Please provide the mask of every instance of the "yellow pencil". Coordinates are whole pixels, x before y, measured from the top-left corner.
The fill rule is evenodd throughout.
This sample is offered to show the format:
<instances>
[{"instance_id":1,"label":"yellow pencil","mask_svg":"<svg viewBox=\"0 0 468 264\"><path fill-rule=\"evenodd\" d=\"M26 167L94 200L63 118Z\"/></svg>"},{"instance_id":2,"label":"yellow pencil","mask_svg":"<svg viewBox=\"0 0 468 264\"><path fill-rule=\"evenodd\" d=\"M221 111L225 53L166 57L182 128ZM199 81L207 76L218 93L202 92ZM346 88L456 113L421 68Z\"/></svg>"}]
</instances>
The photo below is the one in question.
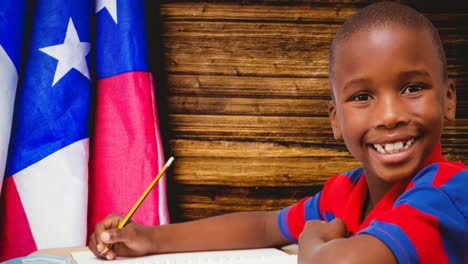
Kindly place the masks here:
<instances>
[{"instance_id":1,"label":"yellow pencil","mask_svg":"<svg viewBox=\"0 0 468 264\"><path fill-rule=\"evenodd\" d=\"M131 209L125 217L126 218L122 219L118 226L119 229L125 227L125 226L139 207L150 192L159 180L166 170L172 163L174 159L175 158L171 156L166 163L161 169L158 174L153 180ZM110 248L111 244L108 244L105 249L101 252L101 255L104 255Z\"/></svg>"}]
</instances>

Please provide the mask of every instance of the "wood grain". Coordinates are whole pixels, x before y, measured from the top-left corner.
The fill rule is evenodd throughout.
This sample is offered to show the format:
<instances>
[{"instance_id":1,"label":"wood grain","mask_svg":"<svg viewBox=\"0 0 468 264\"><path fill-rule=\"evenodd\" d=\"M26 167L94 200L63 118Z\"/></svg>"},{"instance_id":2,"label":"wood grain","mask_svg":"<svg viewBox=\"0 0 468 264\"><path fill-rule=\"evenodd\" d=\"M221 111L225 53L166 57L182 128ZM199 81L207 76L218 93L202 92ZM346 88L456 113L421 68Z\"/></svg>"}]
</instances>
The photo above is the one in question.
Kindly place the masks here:
<instances>
[{"instance_id":1,"label":"wood grain","mask_svg":"<svg viewBox=\"0 0 468 264\"><path fill-rule=\"evenodd\" d=\"M329 46L339 26L332 24L306 24L259 22L209 21L198 22L176 21L168 21L163 28L164 33L163 42L165 53L165 69L172 73L196 73L206 75L264 76L324 77L328 75L328 53ZM466 32L458 30L452 26L439 28L447 54L449 72L454 76L468 75L465 61L461 60L456 56L467 52L468 44L468 39L463 36Z\"/></svg>"},{"instance_id":2,"label":"wood grain","mask_svg":"<svg viewBox=\"0 0 468 264\"><path fill-rule=\"evenodd\" d=\"M226 97L255 98L279 98L330 99L330 92L328 78L288 78L274 77L236 76L223 76L170 74L168 77L168 88L171 95Z\"/></svg>"},{"instance_id":3,"label":"wood grain","mask_svg":"<svg viewBox=\"0 0 468 264\"><path fill-rule=\"evenodd\" d=\"M177 208L172 208L176 215L183 215L183 220L193 220L205 217L211 215L217 215L231 212L242 211L269 210L274 210L283 208L290 205L302 198L316 193L320 190L320 186L294 187L268 187L260 186L248 188L244 187L189 185L179 185L179 188L175 189L177 200Z\"/></svg>"},{"instance_id":4,"label":"wood grain","mask_svg":"<svg viewBox=\"0 0 468 264\"><path fill-rule=\"evenodd\" d=\"M360 8L373 1L359 0L268 0L262 1L164 1L159 5L158 22L160 26L160 50L154 59L160 62L163 82L156 94L168 95L165 99L161 127L167 136L165 149L177 158L169 175L169 199L172 222L184 221L241 210L274 210L290 205L305 196L315 194L330 176L353 168L360 165L348 152L343 143L333 139L328 118L328 103L330 99L328 80L328 53L329 45L340 25ZM446 123L442 136L443 154L449 160L459 160L468 164L468 5L461 1L445 4L432 1L402 1L423 12L437 27L446 51L449 75L457 83L457 121Z\"/></svg>"},{"instance_id":5,"label":"wood grain","mask_svg":"<svg viewBox=\"0 0 468 264\"><path fill-rule=\"evenodd\" d=\"M196 20L241 20L260 21L264 20L275 21L321 21L342 22L357 11L357 7L323 6L293 5L285 5L281 6L269 5L251 4L245 5L237 3L214 3L187 2L183 3L168 3L162 4L160 9L161 15L164 19L169 20L191 19Z\"/></svg>"}]
</instances>

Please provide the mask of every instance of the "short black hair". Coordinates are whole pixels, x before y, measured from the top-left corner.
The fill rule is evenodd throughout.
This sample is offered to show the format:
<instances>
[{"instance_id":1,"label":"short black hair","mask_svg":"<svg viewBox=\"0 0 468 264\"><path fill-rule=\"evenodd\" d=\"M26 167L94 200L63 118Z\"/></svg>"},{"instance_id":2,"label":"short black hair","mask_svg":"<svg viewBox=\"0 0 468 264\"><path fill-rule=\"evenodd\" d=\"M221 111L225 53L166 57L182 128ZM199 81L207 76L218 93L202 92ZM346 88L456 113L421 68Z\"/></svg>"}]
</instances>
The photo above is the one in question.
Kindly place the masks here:
<instances>
[{"instance_id":1,"label":"short black hair","mask_svg":"<svg viewBox=\"0 0 468 264\"><path fill-rule=\"evenodd\" d=\"M433 25L424 15L409 7L395 2L378 2L369 5L356 13L343 24L335 35L330 48L329 59L329 80L332 99L334 95L332 84L334 75L333 70L335 59L335 50L338 45L352 37L355 33L362 32L381 27L398 26L420 30L425 30L430 33L433 43L437 49L439 58L442 66L442 72L444 79L448 78L447 73L447 65L445 52L438 33Z\"/></svg>"}]
</instances>

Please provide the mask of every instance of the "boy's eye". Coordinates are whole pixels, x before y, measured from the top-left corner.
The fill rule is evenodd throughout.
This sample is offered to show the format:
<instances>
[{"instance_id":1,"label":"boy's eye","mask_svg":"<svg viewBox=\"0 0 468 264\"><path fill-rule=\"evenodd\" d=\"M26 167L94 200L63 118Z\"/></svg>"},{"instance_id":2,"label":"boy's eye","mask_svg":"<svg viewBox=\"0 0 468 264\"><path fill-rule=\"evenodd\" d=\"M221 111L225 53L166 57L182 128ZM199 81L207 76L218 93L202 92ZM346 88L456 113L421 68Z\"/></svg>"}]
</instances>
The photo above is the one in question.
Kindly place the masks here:
<instances>
[{"instance_id":1,"label":"boy's eye","mask_svg":"<svg viewBox=\"0 0 468 264\"><path fill-rule=\"evenodd\" d=\"M366 101L370 100L370 95L368 94L358 94L353 97L352 98L353 101Z\"/></svg>"},{"instance_id":2,"label":"boy's eye","mask_svg":"<svg viewBox=\"0 0 468 264\"><path fill-rule=\"evenodd\" d=\"M424 88L422 85L410 85L406 87L405 87L403 91L404 94L408 94L413 93L420 91Z\"/></svg>"}]
</instances>

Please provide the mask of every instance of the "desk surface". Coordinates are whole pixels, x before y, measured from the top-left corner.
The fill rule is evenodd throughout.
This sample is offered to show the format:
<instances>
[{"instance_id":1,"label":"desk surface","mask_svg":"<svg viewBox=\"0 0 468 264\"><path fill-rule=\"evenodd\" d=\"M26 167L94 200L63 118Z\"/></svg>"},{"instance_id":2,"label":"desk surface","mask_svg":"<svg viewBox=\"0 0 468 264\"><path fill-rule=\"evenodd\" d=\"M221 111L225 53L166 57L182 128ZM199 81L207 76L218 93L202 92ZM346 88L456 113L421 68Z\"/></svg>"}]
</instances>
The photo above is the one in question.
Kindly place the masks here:
<instances>
[{"instance_id":1,"label":"desk surface","mask_svg":"<svg viewBox=\"0 0 468 264\"><path fill-rule=\"evenodd\" d=\"M67 257L73 260L73 263L76 263L72 257L71 252L78 251L83 251L87 250L87 247L69 247L67 248L57 248L45 249L39 250L33 253L34 254L42 254L47 255L60 256Z\"/></svg>"},{"instance_id":2,"label":"desk surface","mask_svg":"<svg viewBox=\"0 0 468 264\"><path fill-rule=\"evenodd\" d=\"M41 254L59 256L67 257L71 259L76 264L75 260L72 257L71 252L79 251L83 251L87 250L87 247L70 247L66 248L55 248L38 250L32 254ZM291 244L293 245L286 246L280 249L290 254L297 254L297 245L295 244Z\"/></svg>"}]
</instances>

